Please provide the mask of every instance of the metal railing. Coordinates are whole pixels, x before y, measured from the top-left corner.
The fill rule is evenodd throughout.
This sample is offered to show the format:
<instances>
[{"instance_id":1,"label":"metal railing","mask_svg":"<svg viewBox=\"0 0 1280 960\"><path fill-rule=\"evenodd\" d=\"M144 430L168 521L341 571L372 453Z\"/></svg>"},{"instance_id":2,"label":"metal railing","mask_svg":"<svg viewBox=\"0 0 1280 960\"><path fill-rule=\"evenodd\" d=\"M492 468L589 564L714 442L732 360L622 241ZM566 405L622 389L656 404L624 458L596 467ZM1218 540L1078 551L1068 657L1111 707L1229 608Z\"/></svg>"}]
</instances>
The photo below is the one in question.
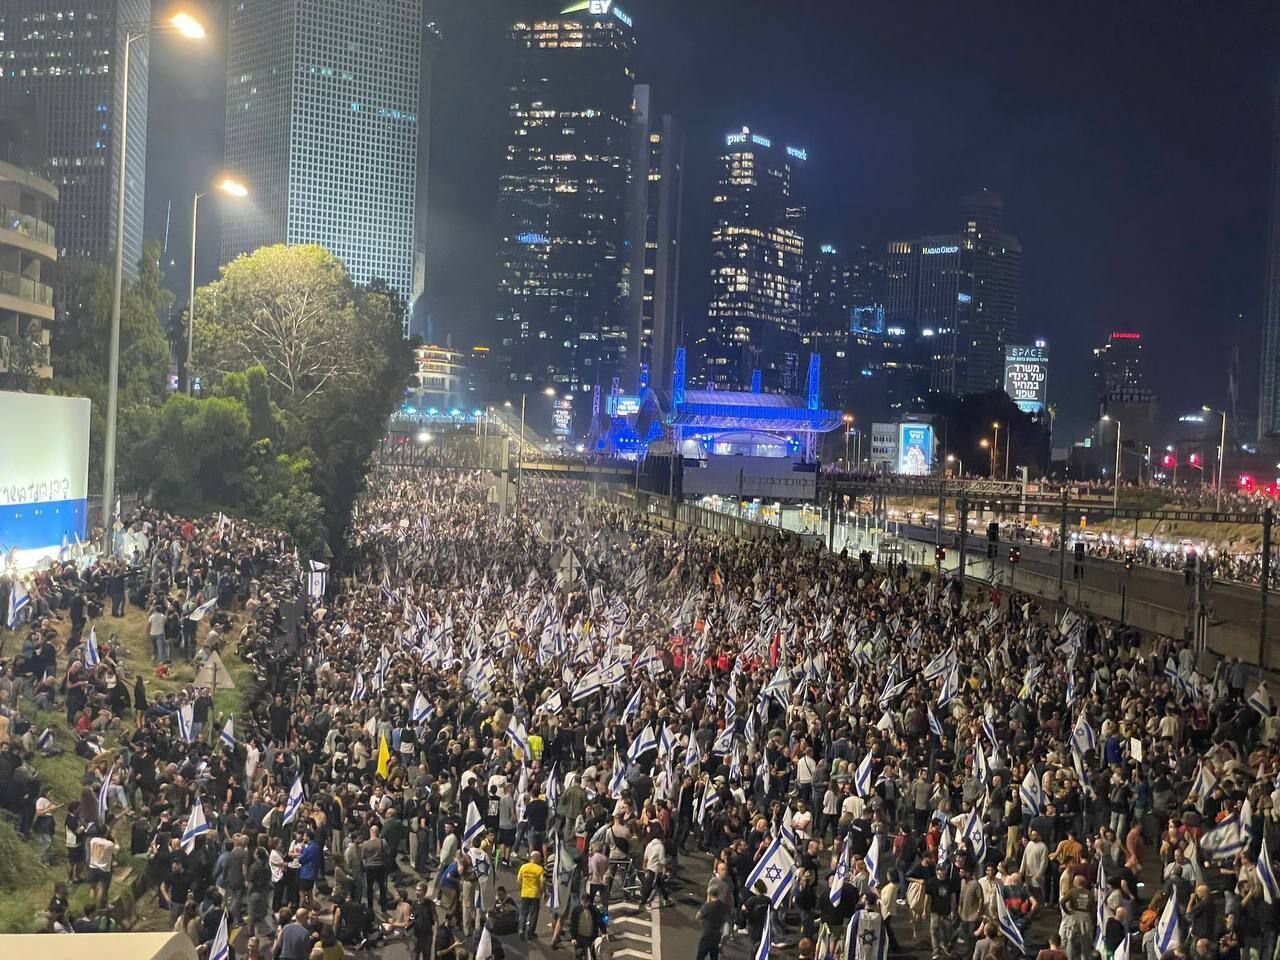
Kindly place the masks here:
<instances>
[{"instance_id":1,"label":"metal railing","mask_svg":"<svg viewBox=\"0 0 1280 960\"><path fill-rule=\"evenodd\" d=\"M0 203L0 227L17 232L34 240L53 246L54 242L54 229L52 225L32 215L26 214L4 205Z\"/></svg>"},{"instance_id":2,"label":"metal railing","mask_svg":"<svg viewBox=\"0 0 1280 960\"><path fill-rule=\"evenodd\" d=\"M0 271L0 294L7 294L34 303L48 307L52 307L52 288L45 284L39 283L9 272Z\"/></svg>"}]
</instances>

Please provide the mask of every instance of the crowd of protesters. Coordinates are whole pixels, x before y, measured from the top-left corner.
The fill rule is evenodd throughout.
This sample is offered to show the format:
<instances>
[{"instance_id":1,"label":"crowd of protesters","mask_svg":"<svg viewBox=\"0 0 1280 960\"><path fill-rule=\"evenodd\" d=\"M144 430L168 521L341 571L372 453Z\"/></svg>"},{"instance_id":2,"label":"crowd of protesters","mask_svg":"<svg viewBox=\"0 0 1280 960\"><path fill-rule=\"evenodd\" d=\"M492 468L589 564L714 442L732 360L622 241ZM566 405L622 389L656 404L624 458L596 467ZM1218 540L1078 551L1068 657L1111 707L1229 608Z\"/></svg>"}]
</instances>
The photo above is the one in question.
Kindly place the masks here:
<instances>
[{"instance_id":1,"label":"crowd of protesters","mask_svg":"<svg viewBox=\"0 0 1280 960\"><path fill-rule=\"evenodd\" d=\"M933 957L998 960L1044 948L1043 960L1125 959L1274 960L1280 896L1270 868L1280 793L1272 698L1236 663L1203 672L1191 649L1069 613L1057 622L1017 595L961 596L957 584L772 537L753 541L653 530L627 508L587 499L585 485L525 479L519 511L502 513L483 474L454 469L375 473L348 535L349 568L320 585L281 538L219 520L192 525L144 513L130 527L145 534L131 557L40 574L31 624L0 678L0 791L24 835L65 829L67 883L90 882L96 895L84 916L70 917L63 888L47 911L50 930L110 928L112 858L141 856L168 920L208 952L224 927L244 930L249 956L302 960L404 939L416 956L499 956L504 938L571 944L579 956L593 955L621 898L690 914L699 927L696 957L717 957L727 939L806 957L872 960L913 943ZM49 809L31 759L48 746L26 706L64 711L86 765L83 795L71 810ZM238 716L219 716L206 686L156 694L144 679L176 656L210 662L215 652L249 666ZM154 663L129 663L110 637L112 580L121 575L126 601L146 606ZM96 630L96 654L86 655L86 623Z\"/></svg>"}]
</instances>

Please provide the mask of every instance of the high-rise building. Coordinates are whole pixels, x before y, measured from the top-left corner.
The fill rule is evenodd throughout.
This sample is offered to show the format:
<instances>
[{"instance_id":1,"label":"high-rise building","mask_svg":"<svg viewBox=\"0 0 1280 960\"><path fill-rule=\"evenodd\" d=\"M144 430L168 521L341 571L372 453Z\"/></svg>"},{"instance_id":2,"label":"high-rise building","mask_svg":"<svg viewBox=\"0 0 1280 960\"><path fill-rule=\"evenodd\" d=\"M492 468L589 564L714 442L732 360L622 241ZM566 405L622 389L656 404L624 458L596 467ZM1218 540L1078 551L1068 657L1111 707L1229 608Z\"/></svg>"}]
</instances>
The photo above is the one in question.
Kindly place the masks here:
<instances>
[{"instance_id":1,"label":"high-rise building","mask_svg":"<svg viewBox=\"0 0 1280 960\"><path fill-rule=\"evenodd\" d=\"M611 386L611 379L636 369L634 332L641 320L627 311L635 266L630 249L632 235L627 206L639 196L631 187L636 154L634 29L628 13L611 0L582 0L555 14L518 18L508 29L510 68L507 140L498 187L499 269L497 308L513 392L556 386L584 397L594 385Z\"/></svg>"},{"instance_id":2,"label":"high-rise building","mask_svg":"<svg viewBox=\"0 0 1280 960\"><path fill-rule=\"evenodd\" d=\"M421 278L415 275L422 231L419 162L424 162L422 114L435 29L423 20L421 0L240 0L229 9L225 165L252 190L252 202L228 207L223 219L222 256L224 261L267 244L320 244L344 262L356 283L382 279L406 300L406 336L414 295L421 290Z\"/></svg>"},{"instance_id":3,"label":"high-rise building","mask_svg":"<svg viewBox=\"0 0 1280 960\"><path fill-rule=\"evenodd\" d=\"M977 393L1000 389L1003 383L1005 347L1017 341L1019 310L1021 259L1020 241L1003 231L1003 202L999 194L986 189L962 199L961 211L965 221L965 235L972 243L972 327L965 392Z\"/></svg>"},{"instance_id":4,"label":"high-rise building","mask_svg":"<svg viewBox=\"0 0 1280 960\"><path fill-rule=\"evenodd\" d=\"M1280 445L1280 94L1274 100L1272 159L1269 204L1269 224L1264 297L1264 333L1261 366L1258 429L1258 442L1268 442L1273 447Z\"/></svg>"},{"instance_id":5,"label":"high-rise building","mask_svg":"<svg viewBox=\"0 0 1280 960\"><path fill-rule=\"evenodd\" d=\"M6 107L0 110L0 389L29 389L34 379L49 379L53 373L50 360L50 326L56 314L46 271L57 261L56 233L53 226L58 198L58 188L37 173L41 168L39 115Z\"/></svg>"},{"instance_id":6,"label":"high-rise building","mask_svg":"<svg viewBox=\"0 0 1280 960\"><path fill-rule=\"evenodd\" d=\"M962 394L987 392L1002 387L1005 345L1016 341L1020 284L1021 248L1017 239L1003 231L1003 204L998 194L985 190L962 201L964 224L962 231L890 244L887 268L887 318L890 325L905 328L918 342L921 352L929 359L929 391Z\"/></svg>"},{"instance_id":7,"label":"high-rise building","mask_svg":"<svg viewBox=\"0 0 1280 960\"><path fill-rule=\"evenodd\" d=\"M628 204L630 254L626 282L629 343L638 343L640 349L629 351L628 391L642 383L664 391L670 391L675 348L684 338L678 312L679 263L684 153L683 131L670 115L652 115L648 85L636 85L634 99L631 197Z\"/></svg>"},{"instance_id":8,"label":"high-rise building","mask_svg":"<svg viewBox=\"0 0 1280 960\"><path fill-rule=\"evenodd\" d=\"M119 175L117 139L124 108L123 58L129 31L151 23L152 0L5 0L0 5L0 106L27 99L35 101L41 114L43 175L60 190L53 223L60 252L106 260L115 249ZM129 46L130 62L123 261L126 274L133 276L142 251L146 161L149 41L145 37Z\"/></svg>"},{"instance_id":9,"label":"high-rise building","mask_svg":"<svg viewBox=\"0 0 1280 960\"><path fill-rule=\"evenodd\" d=\"M1109 471L1113 462L1118 431L1122 455L1120 459L1122 476L1137 477L1148 447L1158 444L1158 399L1148 380L1143 361L1141 333L1133 331L1118 331L1110 334L1105 345L1094 350L1094 387L1097 400L1097 447L1100 470Z\"/></svg>"},{"instance_id":10,"label":"high-rise building","mask_svg":"<svg viewBox=\"0 0 1280 960\"><path fill-rule=\"evenodd\" d=\"M805 149L774 143L773 139L745 128L727 135L713 202L716 220L712 235L712 292L708 312L702 379L708 386L733 389L755 383L758 370L762 389L771 392L798 393L801 387L802 326L807 315L804 228L805 211L792 194L792 170L808 158Z\"/></svg>"},{"instance_id":11,"label":"high-rise building","mask_svg":"<svg viewBox=\"0 0 1280 960\"><path fill-rule=\"evenodd\" d=\"M823 243L807 257L806 309L802 340L807 352L818 353L822 359L822 404L824 408L844 410L848 408L851 378L855 373L852 368L851 331L854 307L854 269L848 256L839 251L836 245Z\"/></svg>"}]
</instances>

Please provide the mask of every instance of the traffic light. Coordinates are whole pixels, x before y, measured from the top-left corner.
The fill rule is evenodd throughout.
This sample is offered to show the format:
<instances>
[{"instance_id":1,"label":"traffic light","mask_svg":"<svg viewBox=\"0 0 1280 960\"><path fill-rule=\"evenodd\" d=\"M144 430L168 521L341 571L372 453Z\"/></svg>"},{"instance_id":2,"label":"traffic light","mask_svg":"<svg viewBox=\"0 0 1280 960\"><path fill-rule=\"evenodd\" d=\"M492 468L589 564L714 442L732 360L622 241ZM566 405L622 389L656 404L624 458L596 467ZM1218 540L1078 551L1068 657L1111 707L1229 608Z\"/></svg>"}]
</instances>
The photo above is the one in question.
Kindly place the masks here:
<instances>
[{"instance_id":1,"label":"traffic light","mask_svg":"<svg viewBox=\"0 0 1280 960\"><path fill-rule=\"evenodd\" d=\"M946 558L946 548L940 545L935 548L935 561L940 565L944 563Z\"/></svg>"},{"instance_id":2,"label":"traffic light","mask_svg":"<svg viewBox=\"0 0 1280 960\"><path fill-rule=\"evenodd\" d=\"M1074 560L1076 564L1083 564L1085 557L1085 546L1083 541L1077 540L1074 544Z\"/></svg>"},{"instance_id":3,"label":"traffic light","mask_svg":"<svg viewBox=\"0 0 1280 960\"><path fill-rule=\"evenodd\" d=\"M1126 571L1132 571L1135 563L1135 556L1131 553L1125 554L1124 563L1124 567Z\"/></svg>"},{"instance_id":4,"label":"traffic light","mask_svg":"<svg viewBox=\"0 0 1280 960\"><path fill-rule=\"evenodd\" d=\"M1017 546L1011 546L1009 553L1009 562L1013 565L1017 565L1020 560L1020 548Z\"/></svg>"}]
</instances>

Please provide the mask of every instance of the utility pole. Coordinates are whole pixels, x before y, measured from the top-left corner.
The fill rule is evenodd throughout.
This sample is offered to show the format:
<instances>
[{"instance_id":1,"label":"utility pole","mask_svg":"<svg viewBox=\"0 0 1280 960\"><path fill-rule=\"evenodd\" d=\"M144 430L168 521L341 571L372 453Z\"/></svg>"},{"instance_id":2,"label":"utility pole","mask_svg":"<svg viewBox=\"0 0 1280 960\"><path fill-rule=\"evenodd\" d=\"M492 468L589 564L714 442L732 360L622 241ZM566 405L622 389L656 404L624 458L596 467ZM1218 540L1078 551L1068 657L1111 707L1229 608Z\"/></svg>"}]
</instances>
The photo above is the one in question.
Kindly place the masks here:
<instances>
[{"instance_id":1,"label":"utility pole","mask_svg":"<svg viewBox=\"0 0 1280 960\"><path fill-rule=\"evenodd\" d=\"M828 512L828 550L833 552L834 546L834 536L836 524L836 513L837 495L835 485L833 481L830 488Z\"/></svg>"},{"instance_id":2,"label":"utility pole","mask_svg":"<svg viewBox=\"0 0 1280 960\"><path fill-rule=\"evenodd\" d=\"M959 525L960 536L958 552L958 574L961 598L963 599L963 594L965 582L967 543L968 500L963 494L958 501Z\"/></svg>"},{"instance_id":3,"label":"utility pole","mask_svg":"<svg viewBox=\"0 0 1280 960\"><path fill-rule=\"evenodd\" d=\"M1262 529L1262 547L1261 566L1258 659L1259 670L1266 670L1267 625L1271 543L1273 516L1272 506L1268 505L1264 511Z\"/></svg>"},{"instance_id":4,"label":"utility pole","mask_svg":"<svg viewBox=\"0 0 1280 960\"><path fill-rule=\"evenodd\" d=\"M1065 572L1065 561L1067 546L1067 503L1068 493L1066 485L1064 484L1061 495L1060 534L1060 552L1057 591L1059 605L1065 603L1065 590L1064 586Z\"/></svg>"}]
</instances>

